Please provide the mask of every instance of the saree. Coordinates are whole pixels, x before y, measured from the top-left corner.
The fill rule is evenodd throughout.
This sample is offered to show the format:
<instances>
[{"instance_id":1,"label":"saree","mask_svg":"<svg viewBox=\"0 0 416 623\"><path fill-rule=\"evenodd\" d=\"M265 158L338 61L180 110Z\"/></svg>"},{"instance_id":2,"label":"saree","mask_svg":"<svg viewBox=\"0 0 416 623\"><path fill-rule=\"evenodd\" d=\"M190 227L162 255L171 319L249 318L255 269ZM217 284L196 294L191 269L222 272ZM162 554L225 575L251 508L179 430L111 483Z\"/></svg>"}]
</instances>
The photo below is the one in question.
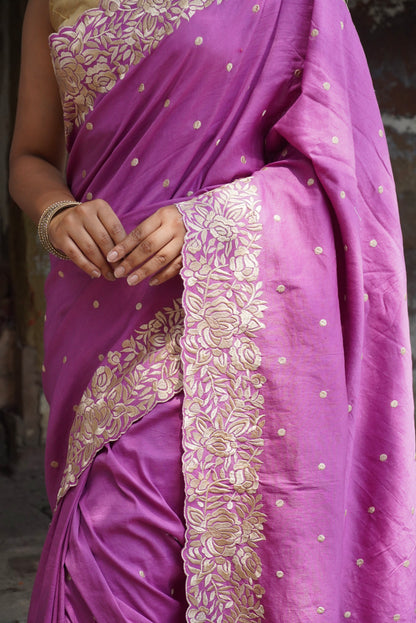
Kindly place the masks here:
<instances>
[{"instance_id":1,"label":"saree","mask_svg":"<svg viewBox=\"0 0 416 623\"><path fill-rule=\"evenodd\" d=\"M363 52L344 0L101 0L58 28L50 37L51 53L62 98L68 149L67 181L77 200L106 199L129 231L160 207L176 203L186 226L181 275L157 287L91 279L69 263L52 257L46 292L44 388L51 407L46 454L46 483L54 515L38 571L28 622L231 623L268 623L416 621L415 453L410 352L402 242L394 186L383 127Z\"/></svg>"}]
</instances>

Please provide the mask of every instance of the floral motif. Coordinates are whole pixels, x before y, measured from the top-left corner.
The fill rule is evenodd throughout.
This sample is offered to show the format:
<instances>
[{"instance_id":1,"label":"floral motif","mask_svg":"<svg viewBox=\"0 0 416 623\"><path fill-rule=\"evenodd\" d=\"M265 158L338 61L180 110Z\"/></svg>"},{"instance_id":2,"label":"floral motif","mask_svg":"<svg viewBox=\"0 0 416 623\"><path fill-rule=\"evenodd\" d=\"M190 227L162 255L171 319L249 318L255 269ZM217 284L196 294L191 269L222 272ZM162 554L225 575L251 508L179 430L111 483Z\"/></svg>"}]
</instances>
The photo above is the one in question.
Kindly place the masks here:
<instances>
[{"instance_id":1,"label":"floral motif","mask_svg":"<svg viewBox=\"0 0 416 623\"><path fill-rule=\"evenodd\" d=\"M71 486L75 486L81 474L89 465L98 451L107 443L115 440L128 430L132 423L143 417L158 403L167 401L182 389L182 378L179 340L183 330L183 312L180 299L174 301L173 307L163 309L147 324L140 327L133 336L123 342L121 350L109 352L106 359L98 368L75 410L75 416L70 433L66 465L57 499L57 503Z\"/></svg>"},{"instance_id":2,"label":"floral motif","mask_svg":"<svg viewBox=\"0 0 416 623\"><path fill-rule=\"evenodd\" d=\"M102 0L100 7L90 9L81 15L73 27L65 27L50 36L52 56L61 93L65 122L65 130L67 135L72 131L73 125L80 126L93 108L98 94L110 92L119 78L123 78L127 71L151 53L165 37L173 33L183 20L189 21L197 11L203 10L215 2L220 5L223 0L123 0L122 4L117 0Z\"/></svg>"},{"instance_id":3,"label":"floral motif","mask_svg":"<svg viewBox=\"0 0 416 623\"><path fill-rule=\"evenodd\" d=\"M190 605L186 620L192 623L214 621L221 623L259 622L265 618L261 600L264 590L257 582L261 576L261 561L256 551L258 542L264 539L262 530L265 519L259 487L259 471L263 446L262 432L264 420L262 388L266 380L259 370L261 363L261 353L256 343L256 334L264 327L262 319L266 306L262 298L262 285L259 279L258 257L260 252L261 225L259 219L260 204L256 188L248 177L179 204L187 230L183 256L184 301L185 317L184 334L181 341L184 370L184 467L186 494L187 543L184 552L185 567L188 576L187 595Z\"/></svg>"}]
</instances>

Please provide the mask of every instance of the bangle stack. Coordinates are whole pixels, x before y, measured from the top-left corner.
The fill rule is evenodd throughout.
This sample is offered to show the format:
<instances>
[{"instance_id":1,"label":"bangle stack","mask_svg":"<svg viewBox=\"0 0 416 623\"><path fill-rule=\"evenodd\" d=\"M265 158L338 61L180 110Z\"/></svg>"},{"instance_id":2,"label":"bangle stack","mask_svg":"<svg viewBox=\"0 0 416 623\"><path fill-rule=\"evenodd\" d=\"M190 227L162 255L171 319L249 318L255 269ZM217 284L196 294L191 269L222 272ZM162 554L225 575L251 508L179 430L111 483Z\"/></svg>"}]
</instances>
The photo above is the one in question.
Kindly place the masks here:
<instances>
[{"instance_id":1,"label":"bangle stack","mask_svg":"<svg viewBox=\"0 0 416 623\"><path fill-rule=\"evenodd\" d=\"M38 237L42 246L48 253L52 254L61 259L67 260L68 258L65 254L53 246L50 241L48 231L49 225L53 217L65 209L79 205L81 203L71 200L65 200L61 201L58 201L49 206L41 215L38 225Z\"/></svg>"}]
</instances>

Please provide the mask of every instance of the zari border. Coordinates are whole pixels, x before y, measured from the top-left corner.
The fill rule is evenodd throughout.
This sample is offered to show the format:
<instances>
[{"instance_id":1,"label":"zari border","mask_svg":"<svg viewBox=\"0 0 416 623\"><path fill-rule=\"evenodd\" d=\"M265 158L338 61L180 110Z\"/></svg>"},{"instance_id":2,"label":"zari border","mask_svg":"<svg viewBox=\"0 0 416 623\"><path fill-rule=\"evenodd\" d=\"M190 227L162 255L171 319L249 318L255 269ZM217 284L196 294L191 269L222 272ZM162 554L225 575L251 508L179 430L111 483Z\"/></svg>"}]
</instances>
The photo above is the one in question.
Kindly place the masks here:
<instances>
[{"instance_id":1,"label":"zari border","mask_svg":"<svg viewBox=\"0 0 416 623\"><path fill-rule=\"evenodd\" d=\"M124 78L129 69L155 50L163 39L174 32L184 20L189 21L197 11L203 10L215 2L221 4L222 0L102 0L98 9L90 9L83 14L73 28L65 27L50 37L52 59L61 94L65 123L65 130L67 135L71 132L73 125L80 126L93 108L98 94L107 93L113 88L118 80Z\"/></svg>"},{"instance_id":2,"label":"zari border","mask_svg":"<svg viewBox=\"0 0 416 623\"><path fill-rule=\"evenodd\" d=\"M187 526L186 543L183 554L187 578L188 622L257 623L264 619L264 609L261 600L264 590L259 581L262 571L261 559L256 552L257 543L264 539L262 531L266 517L262 510L262 496L258 493L264 420L262 388L266 380L259 372L261 353L255 341L256 333L264 327L261 319L266 306L262 298L262 284L259 280L258 257L261 251L259 243L262 228L259 217L260 207L257 190L251 179L247 178L208 192L195 199L178 204L188 231L184 247L182 275L185 287L184 299L185 319L184 336L181 341L184 372L184 395L183 464L186 497L185 516Z\"/></svg>"},{"instance_id":3,"label":"zari border","mask_svg":"<svg viewBox=\"0 0 416 623\"><path fill-rule=\"evenodd\" d=\"M75 486L82 472L89 466L97 452L109 442L117 440L135 422L147 414L157 403L166 402L182 389L182 376L180 356L180 340L183 330L183 311L180 299L173 301L173 308L166 307L159 311L149 323L143 325L128 339L123 342L121 350L109 352L106 361L97 369L78 406L74 408L76 413L70 433L66 464L57 498L57 504L71 486Z\"/></svg>"}]
</instances>

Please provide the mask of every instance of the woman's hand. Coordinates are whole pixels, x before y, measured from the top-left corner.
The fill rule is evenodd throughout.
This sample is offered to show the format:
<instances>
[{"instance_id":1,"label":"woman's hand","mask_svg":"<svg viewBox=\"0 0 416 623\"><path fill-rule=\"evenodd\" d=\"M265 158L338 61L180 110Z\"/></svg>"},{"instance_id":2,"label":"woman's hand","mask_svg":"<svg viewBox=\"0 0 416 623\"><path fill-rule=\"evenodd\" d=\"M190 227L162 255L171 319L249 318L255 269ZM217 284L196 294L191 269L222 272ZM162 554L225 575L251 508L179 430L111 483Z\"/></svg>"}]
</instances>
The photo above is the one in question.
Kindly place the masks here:
<instances>
[{"instance_id":1,"label":"woman's hand","mask_svg":"<svg viewBox=\"0 0 416 623\"><path fill-rule=\"evenodd\" d=\"M114 281L114 266L110 266L106 259L107 255L115 245L126 239L126 233L121 223L107 202L97 199L67 209L59 213L51 220L48 230L49 238L54 247L62 251L81 269L92 277L97 278L102 275L108 280Z\"/></svg>"},{"instance_id":2,"label":"woman's hand","mask_svg":"<svg viewBox=\"0 0 416 623\"><path fill-rule=\"evenodd\" d=\"M149 283L149 285L160 284L177 275L181 269L182 263L181 253L186 231L183 222L182 216L175 205L169 205L159 209L139 225L122 241L117 243L107 255L107 261L112 264L118 263L114 271L115 278L127 277L128 285L136 285L151 275L157 274Z\"/></svg>"}]
</instances>

